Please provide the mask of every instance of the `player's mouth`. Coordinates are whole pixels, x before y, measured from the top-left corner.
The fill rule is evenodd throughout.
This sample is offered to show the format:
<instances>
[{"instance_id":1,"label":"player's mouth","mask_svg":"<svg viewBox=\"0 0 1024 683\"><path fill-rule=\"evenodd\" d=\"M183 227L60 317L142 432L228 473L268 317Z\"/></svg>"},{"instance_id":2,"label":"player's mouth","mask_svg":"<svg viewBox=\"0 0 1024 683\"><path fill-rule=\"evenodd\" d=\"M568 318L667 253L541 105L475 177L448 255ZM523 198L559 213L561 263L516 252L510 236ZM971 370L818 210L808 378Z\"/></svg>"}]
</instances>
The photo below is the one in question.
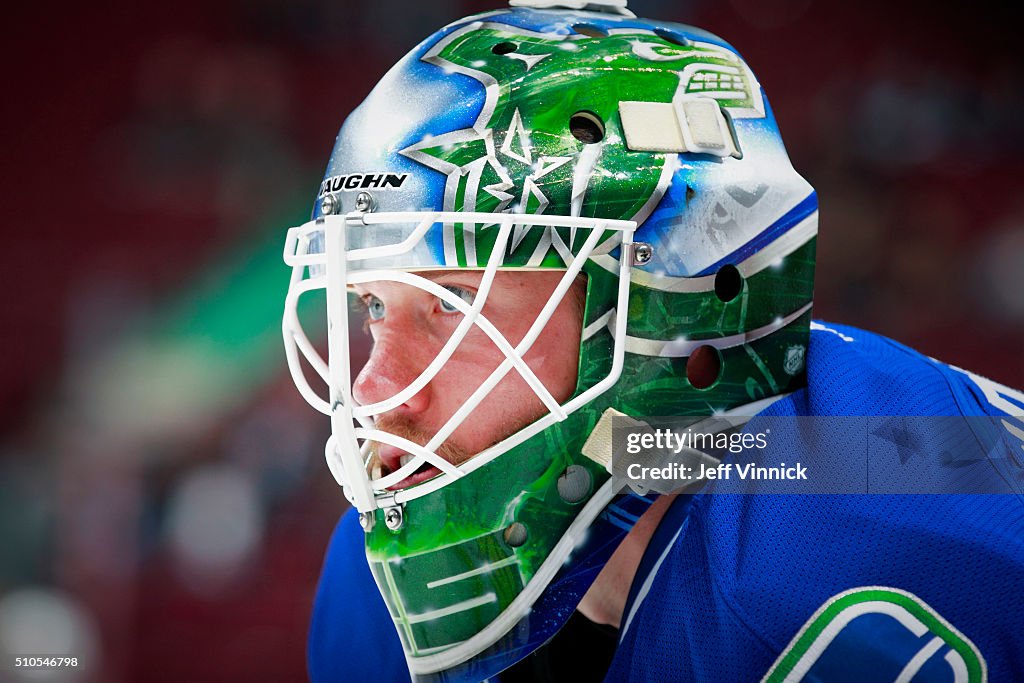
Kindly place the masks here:
<instances>
[{"instance_id":1,"label":"player's mouth","mask_svg":"<svg viewBox=\"0 0 1024 683\"><path fill-rule=\"evenodd\" d=\"M396 447L383 444L378 444L372 475L375 480L393 473L413 460L414 456ZM440 474L440 470L424 461L411 475L388 487L387 490L398 490L406 488L430 479Z\"/></svg>"}]
</instances>

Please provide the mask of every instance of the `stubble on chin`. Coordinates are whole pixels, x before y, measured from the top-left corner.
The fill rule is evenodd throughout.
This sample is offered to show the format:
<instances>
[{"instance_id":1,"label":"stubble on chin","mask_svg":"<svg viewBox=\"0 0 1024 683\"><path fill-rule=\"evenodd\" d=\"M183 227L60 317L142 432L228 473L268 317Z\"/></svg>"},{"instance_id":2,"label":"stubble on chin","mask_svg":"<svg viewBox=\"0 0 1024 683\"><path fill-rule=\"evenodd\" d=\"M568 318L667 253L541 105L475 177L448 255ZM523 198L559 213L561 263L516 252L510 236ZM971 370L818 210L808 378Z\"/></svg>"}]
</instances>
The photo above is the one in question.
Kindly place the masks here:
<instances>
[{"instance_id":1,"label":"stubble on chin","mask_svg":"<svg viewBox=\"0 0 1024 683\"><path fill-rule=\"evenodd\" d=\"M418 427L407 417L400 415L383 415L376 420L375 427L381 430L408 440L420 445L425 445L437 432ZM450 464L459 465L467 461L476 454L466 449L449 439L434 451ZM487 448L497 444L539 418L548 413L539 405L540 415L532 416L524 424L523 420L504 419L499 427L497 436L489 442ZM372 442L370 452L369 470L374 473L381 466L378 454L380 442Z\"/></svg>"}]
</instances>

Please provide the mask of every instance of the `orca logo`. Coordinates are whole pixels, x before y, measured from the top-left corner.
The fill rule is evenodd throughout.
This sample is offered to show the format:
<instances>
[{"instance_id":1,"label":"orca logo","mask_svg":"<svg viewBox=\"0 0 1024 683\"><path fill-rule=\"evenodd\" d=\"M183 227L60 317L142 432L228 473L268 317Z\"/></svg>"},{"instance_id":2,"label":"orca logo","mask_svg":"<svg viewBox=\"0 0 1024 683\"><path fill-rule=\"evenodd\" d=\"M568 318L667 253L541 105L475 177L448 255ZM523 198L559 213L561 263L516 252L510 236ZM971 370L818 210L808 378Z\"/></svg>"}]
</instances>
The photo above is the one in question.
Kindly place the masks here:
<instances>
[{"instance_id":1,"label":"orca logo","mask_svg":"<svg viewBox=\"0 0 1024 683\"><path fill-rule=\"evenodd\" d=\"M973 683L987 681L987 667L984 659L975 645L927 604L911 593L888 587L859 587L841 593L829 599L798 632L763 679L762 683L795 683L801 681L855 680L890 681L948 681L952 683Z\"/></svg>"}]
</instances>

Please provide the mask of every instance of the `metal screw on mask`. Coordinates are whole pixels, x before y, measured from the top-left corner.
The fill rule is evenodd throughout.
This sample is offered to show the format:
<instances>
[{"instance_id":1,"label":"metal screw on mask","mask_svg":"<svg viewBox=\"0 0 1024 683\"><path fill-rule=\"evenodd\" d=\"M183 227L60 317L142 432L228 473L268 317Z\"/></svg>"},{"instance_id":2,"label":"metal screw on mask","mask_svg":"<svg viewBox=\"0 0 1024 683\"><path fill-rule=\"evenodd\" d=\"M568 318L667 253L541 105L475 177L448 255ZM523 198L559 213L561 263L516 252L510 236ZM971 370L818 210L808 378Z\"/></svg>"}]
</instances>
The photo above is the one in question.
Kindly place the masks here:
<instances>
[{"instance_id":1,"label":"metal screw on mask","mask_svg":"<svg viewBox=\"0 0 1024 683\"><path fill-rule=\"evenodd\" d=\"M648 264L653 257L653 249L651 245L643 242L636 242L633 246L633 264L638 266Z\"/></svg>"},{"instance_id":2,"label":"metal screw on mask","mask_svg":"<svg viewBox=\"0 0 1024 683\"><path fill-rule=\"evenodd\" d=\"M341 211L342 204L339 198L332 194L328 194L322 198L320 202L321 206L321 211L323 215L332 215Z\"/></svg>"},{"instance_id":3,"label":"metal screw on mask","mask_svg":"<svg viewBox=\"0 0 1024 683\"><path fill-rule=\"evenodd\" d=\"M403 526L404 520L404 516L401 507L395 506L386 509L384 515L386 525L390 530L395 531L399 530Z\"/></svg>"},{"instance_id":4,"label":"metal screw on mask","mask_svg":"<svg viewBox=\"0 0 1024 683\"><path fill-rule=\"evenodd\" d=\"M376 207L376 201L370 193L366 192L360 192L357 196L355 202L355 208L357 212L364 213L372 212Z\"/></svg>"},{"instance_id":5,"label":"metal screw on mask","mask_svg":"<svg viewBox=\"0 0 1024 683\"><path fill-rule=\"evenodd\" d=\"M375 518L372 512L363 512L358 515L360 525L364 531L368 532L372 530Z\"/></svg>"}]
</instances>

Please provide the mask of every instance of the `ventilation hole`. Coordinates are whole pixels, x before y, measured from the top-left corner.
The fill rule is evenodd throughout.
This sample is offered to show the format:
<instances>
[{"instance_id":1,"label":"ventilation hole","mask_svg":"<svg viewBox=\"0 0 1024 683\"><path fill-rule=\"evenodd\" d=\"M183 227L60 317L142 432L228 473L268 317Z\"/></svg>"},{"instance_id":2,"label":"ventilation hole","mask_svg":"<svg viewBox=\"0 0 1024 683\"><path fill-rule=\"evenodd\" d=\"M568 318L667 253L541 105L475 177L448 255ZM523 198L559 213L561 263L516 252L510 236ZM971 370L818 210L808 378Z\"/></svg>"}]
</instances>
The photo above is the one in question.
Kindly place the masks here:
<instances>
[{"instance_id":1,"label":"ventilation hole","mask_svg":"<svg viewBox=\"0 0 1024 683\"><path fill-rule=\"evenodd\" d=\"M722 363L720 352L712 346L705 345L696 349L689 357L686 364L686 372L689 383L695 388L701 390L708 389L716 383L721 373Z\"/></svg>"},{"instance_id":2,"label":"ventilation hole","mask_svg":"<svg viewBox=\"0 0 1024 683\"><path fill-rule=\"evenodd\" d=\"M603 38L609 35L606 30L596 26L588 24L577 24L572 27L576 33L587 36L591 38Z\"/></svg>"},{"instance_id":3,"label":"ventilation hole","mask_svg":"<svg viewBox=\"0 0 1024 683\"><path fill-rule=\"evenodd\" d=\"M506 544L512 547L519 547L526 543L528 535L527 527L523 524L518 522L514 522L505 529L503 536Z\"/></svg>"},{"instance_id":4,"label":"ventilation hole","mask_svg":"<svg viewBox=\"0 0 1024 683\"><path fill-rule=\"evenodd\" d=\"M654 29L655 34L666 41L679 46L687 47L691 47L691 42L682 35L674 31L658 28Z\"/></svg>"},{"instance_id":5,"label":"ventilation hole","mask_svg":"<svg viewBox=\"0 0 1024 683\"><path fill-rule=\"evenodd\" d=\"M557 481L557 490L561 499L570 504L575 504L584 500L590 492L592 479L590 473L585 467L578 465L570 465Z\"/></svg>"},{"instance_id":6,"label":"ventilation hole","mask_svg":"<svg viewBox=\"0 0 1024 683\"><path fill-rule=\"evenodd\" d=\"M688 203L692 201L696 194L696 191L691 187L687 185L685 195L685 201Z\"/></svg>"},{"instance_id":7,"label":"ventilation hole","mask_svg":"<svg viewBox=\"0 0 1024 683\"><path fill-rule=\"evenodd\" d=\"M743 278L738 269L733 264L727 264L718 271L715 278L715 292L718 298L723 302L729 302L735 299L741 293L743 286Z\"/></svg>"},{"instance_id":8,"label":"ventilation hole","mask_svg":"<svg viewBox=\"0 0 1024 683\"><path fill-rule=\"evenodd\" d=\"M511 42L502 42L495 44L492 48L492 53L499 55L505 55L518 51L518 44Z\"/></svg>"},{"instance_id":9,"label":"ventilation hole","mask_svg":"<svg viewBox=\"0 0 1024 683\"><path fill-rule=\"evenodd\" d=\"M573 136L578 140L586 144L594 144L600 142L604 136L604 125L600 118L590 112L578 112L570 118L570 130Z\"/></svg>"}]
</instances>

